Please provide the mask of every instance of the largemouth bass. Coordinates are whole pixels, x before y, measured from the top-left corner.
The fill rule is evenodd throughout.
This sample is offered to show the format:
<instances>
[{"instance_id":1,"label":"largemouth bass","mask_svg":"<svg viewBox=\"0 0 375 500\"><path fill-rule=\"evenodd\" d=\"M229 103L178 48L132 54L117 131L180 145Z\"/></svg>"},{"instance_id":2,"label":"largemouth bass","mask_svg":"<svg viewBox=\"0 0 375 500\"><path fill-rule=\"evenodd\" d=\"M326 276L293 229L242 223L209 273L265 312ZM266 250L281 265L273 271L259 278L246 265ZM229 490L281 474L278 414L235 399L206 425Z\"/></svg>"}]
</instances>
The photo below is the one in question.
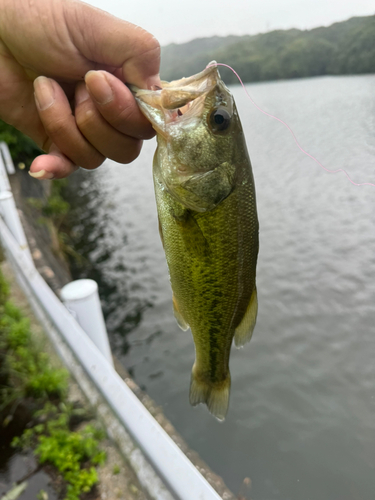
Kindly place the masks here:
<instances>
[{"instance_id":1,"label":"largemouth bass","mask_svg":"<svg viewBox=\"0 0 375 500\"><path fill-rule=\"evenodd\" d=\"M160 233L167 261L173 293L174 314L180 327L184 330L191 329L195 345L196 357L191 376L190 404L206 403L210 412L220 420L224 419L228 410L230 385L229 357L233 338L236 346L242 346L251 339L257 315L256 267L258 251L258 223L253 175L241 124L233 97L221 79L214 61L202 72L191 77L171 82L162 82L162 87L151 90L133 90L140 108L156 130L158 146L154 157L153 172Z\"/></svg>"}]
</instances>

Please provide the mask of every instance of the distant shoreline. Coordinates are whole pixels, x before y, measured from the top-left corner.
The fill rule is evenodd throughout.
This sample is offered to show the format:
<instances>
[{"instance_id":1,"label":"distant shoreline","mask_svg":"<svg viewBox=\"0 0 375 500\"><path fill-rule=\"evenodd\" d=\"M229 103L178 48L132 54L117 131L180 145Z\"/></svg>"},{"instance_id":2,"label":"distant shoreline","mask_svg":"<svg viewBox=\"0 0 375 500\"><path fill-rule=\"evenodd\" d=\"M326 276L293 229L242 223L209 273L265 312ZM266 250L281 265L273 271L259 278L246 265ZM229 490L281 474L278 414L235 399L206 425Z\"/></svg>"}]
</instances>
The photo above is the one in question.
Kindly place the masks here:
<instances>
[{"instance_id":1,"label":"distant shoreline","mask_svg":"<svg viewBox=\"0 0 375 500\"><path fill-rule=\"evenodd\" d=\"M171 44L162 48L161 77L168 81L191 75L200 71L212 60L225 63L235 68L245 83L324 76L368 74L375 73L375 15L363 17L353 17L346 21L333 24L327 27L320 27L309 30L277 30L262 34L254 35L200 38L181 44ZM229 70L220 69L226 84L236 83L237 79Z\"/></svg>"}]
</instances>

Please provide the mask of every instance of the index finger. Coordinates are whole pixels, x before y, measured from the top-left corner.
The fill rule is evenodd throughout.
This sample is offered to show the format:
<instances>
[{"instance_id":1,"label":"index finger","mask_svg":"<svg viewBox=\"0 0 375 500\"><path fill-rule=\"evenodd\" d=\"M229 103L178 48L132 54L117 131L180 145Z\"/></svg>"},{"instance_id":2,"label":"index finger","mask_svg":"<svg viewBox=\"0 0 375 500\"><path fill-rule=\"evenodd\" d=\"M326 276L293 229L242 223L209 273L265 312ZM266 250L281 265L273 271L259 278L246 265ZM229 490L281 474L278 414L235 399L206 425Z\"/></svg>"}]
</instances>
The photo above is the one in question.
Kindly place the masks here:
<instances>
[{"instance_id":1,"label":"index finger","mask_svg":"<svg viewBox=\"0 0 375 500\"><path fill-rule=\"evenodd\" d=\"M101 10L84 3L76 2L64 2L67 25L71 39L80 52L89 60L100 65L104 65L122 68L122 77L124 82L133 84L141 88L149 88L153 85L160 85L159 71L160 65L160 45L154 36L143 29L133 24L117 18ZM89 27L89 36L86 35Z\"/></svg>"}]
</instances>

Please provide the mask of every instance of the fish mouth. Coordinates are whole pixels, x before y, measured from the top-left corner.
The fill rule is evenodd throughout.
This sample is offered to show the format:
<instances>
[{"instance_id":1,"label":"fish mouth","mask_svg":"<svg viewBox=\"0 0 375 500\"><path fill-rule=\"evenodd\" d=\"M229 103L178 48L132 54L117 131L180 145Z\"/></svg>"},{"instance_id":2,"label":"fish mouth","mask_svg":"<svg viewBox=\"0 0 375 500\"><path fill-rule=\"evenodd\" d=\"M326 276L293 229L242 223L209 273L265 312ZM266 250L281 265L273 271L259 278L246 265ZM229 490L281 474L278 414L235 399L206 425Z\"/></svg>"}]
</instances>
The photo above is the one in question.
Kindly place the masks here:
<instances>
[{"instance_id":1,"label":"fish mouth","mask_svg":"<svg viewBox=\"0 0 375 500\"><path fill-rule=\"evenodd\" d=\"M204 107L207 94L214 89L217 84L221 80L216 61L211 61L203 71L195 75L170 82L162 81L160 86L154 86L149 90L140 89L132 85L129 86L142 112L151 123L156 132L165 138L169 135L167 129L172 126L177 125L187 125L197 120L202 114Z\"/></svg>"}]
</instances>

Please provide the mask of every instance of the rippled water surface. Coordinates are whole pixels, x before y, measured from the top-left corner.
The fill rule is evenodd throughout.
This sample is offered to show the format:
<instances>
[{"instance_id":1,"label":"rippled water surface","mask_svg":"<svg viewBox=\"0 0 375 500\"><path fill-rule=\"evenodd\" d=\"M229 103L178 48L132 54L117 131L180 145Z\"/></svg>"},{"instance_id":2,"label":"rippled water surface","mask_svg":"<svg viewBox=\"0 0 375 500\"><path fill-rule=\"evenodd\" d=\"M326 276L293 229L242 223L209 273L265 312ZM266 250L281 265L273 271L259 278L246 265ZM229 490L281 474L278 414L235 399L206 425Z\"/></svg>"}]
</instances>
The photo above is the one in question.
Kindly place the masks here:
<instances>
[{"instance_id":1,"label":"rippled water surface","mask_svg":"<svg viewBox=\"0 0 375 500\"><path fill-rule=\"evenodd\" d=\"M179 330L173 316L167 270L158 234L151 168L155 141L146 143L140 158L130 166L122 166L109 162L95 173L79 172L71 184L71 195L76 212L76 250L84 256L85 267L76 271L76 275L93 277L99 282L113 348L139 384L153 397L186 440L225 481L235 494L239 493L244 477L252 479L248 498L254 500L374 500L375 485L375 188L352 186L342 173L328 174L299 151L287 130L252 107L241 87L232 87L245 131L256 183L260 224L260 250L257 277L259 301L259 315L252 342L241 350L233 349L231 357L232 387L230 409L225 423L218 423L203 407L191 408L188 402L190 374L194 353L191 333ZM262 108L288 122L303 147L331 169L345 168L356 182L375 182L375 75L352 77L331 77L250 85L247 89Z\"/></svg>"}]
</instances>

